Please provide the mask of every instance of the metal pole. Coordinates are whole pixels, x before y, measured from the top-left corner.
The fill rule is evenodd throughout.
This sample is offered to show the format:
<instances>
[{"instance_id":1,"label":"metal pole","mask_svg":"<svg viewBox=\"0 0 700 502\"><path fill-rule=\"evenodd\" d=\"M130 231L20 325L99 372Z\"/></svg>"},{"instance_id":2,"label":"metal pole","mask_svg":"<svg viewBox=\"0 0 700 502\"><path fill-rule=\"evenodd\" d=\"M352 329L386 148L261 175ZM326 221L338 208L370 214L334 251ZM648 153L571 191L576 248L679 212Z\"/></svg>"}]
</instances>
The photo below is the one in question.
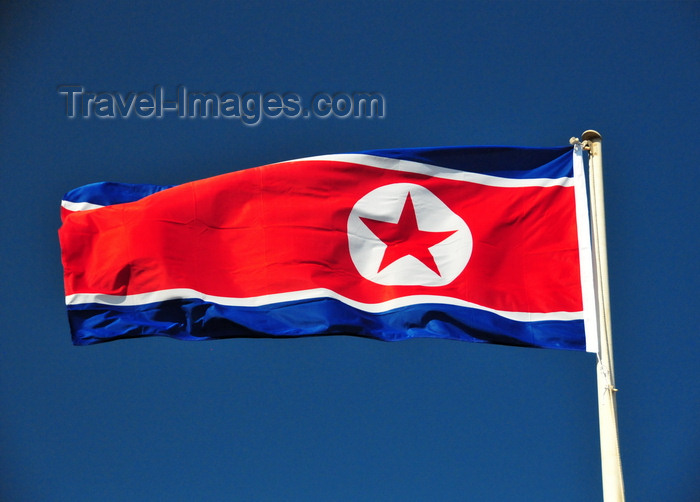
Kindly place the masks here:
<instances>
[{"instance_id":1,"label":"metal pole","mask_svg":"<svg viewBox=\"0 0 700 502\"><path fill-rule=\"evenodd\" d=\"M597 378L603 495L604 502L621 502L625 500L618 436L615 381L614 376L608 276L607 249L605 223L604 194L603 188L601 134L592 130L587 130L582 135L581 140L585 149L589 150L589 174L591 217L595 274L599 345L597 357Z\"/></svg>"}]
</instances>

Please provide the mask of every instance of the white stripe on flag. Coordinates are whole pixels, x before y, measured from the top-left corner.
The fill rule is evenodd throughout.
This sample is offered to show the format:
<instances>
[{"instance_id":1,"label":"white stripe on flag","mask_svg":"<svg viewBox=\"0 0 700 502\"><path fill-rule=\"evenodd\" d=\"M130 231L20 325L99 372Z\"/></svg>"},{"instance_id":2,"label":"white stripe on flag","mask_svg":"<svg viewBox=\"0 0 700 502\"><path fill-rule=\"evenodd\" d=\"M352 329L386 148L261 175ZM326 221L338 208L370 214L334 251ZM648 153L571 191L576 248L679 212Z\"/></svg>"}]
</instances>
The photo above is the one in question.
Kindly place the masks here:
<instances>
[{"instance_id":1,"label":"white stripe on flag","mask_svg":"<svg viewBox=\"0 0 700 502\"><path fill-rule=\"evenodd\" d=\"M304 161L329 161L353 163L383 169L420 174L448 180L463 181L487 186L502 187L532 187L573 186L573 178L565 177L553 179L547 178L519 179L506 178L457 170L438 166L411 161L363 154L332 154L327 155L298 159L282 162L280 164Z\"/></svg>"},{"instance_id":2,"label":"white stripe on flag","mask_svg":"<svg viewBox=\"0 0 700 502\"><path fill-rule=\"evenodd\" d=\"M63 200L61 202L61 206L66 209L70 211L82 211L96 209L104 207L105 206L90 203L86 202L74 202Z\"/></svg>"},{"instance_id":3,"label":"white stripe on flag","mask_svg":"<svg viewBox=\"0 0 700 502\"><path fill-rule=\"evenodd\" d=\"M245 298L237 298L212 296L187 288L178 288L124 296L82 293L65 296L66 305L76 305L96 303L106 305L134 306L179 299L195 299L226 306L257 307L292 301L332 298L359 310L371 313L380 313L403 307L424 304L442 304L472 308L493 313L505 318L522 322L545 321L563 321L580 320L584 318L583 312L559 312L537 313L501 311L456 298L433 295L415 295L398 298L379 303L364 303L352 300L326 288L321 288Z\"/></svg>"}]
</instances>

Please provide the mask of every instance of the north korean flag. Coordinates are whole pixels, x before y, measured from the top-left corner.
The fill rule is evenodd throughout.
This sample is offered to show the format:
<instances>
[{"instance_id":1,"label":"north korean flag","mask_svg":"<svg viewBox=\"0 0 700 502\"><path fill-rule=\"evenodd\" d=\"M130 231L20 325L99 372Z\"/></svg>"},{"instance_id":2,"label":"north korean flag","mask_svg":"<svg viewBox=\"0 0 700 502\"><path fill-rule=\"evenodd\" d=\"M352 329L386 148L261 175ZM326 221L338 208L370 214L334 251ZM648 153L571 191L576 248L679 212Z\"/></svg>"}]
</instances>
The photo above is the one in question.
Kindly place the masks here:
<instances>
[{"instance_id":1,"label":"north korean flag","mask_svg":"<svg viewBox=\"0 0 700 502\"><path fill-rule=\"evenodd\" d=\"M67 308L74 344L85 345L117 339L159 335L188 340L246 337L292 337L312 335L354 335L389 341L428 337L523 346L597 351L587 198L580 148L450 147L369 151L307 158L252 168L172 187L98 182L68 192L62 203L61 245Z\"/></svg>"}]
</instances>

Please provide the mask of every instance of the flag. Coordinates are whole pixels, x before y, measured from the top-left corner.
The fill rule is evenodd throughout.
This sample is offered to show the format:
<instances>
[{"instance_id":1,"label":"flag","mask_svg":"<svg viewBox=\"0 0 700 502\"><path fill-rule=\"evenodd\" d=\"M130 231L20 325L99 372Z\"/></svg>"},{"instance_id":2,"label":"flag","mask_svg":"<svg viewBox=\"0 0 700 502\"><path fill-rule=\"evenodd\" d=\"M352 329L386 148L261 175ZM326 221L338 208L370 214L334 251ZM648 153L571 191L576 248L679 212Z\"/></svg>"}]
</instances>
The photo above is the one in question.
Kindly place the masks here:
<instances>
[{"instance_id":1,"label":"flag","mask_svg":"<svg viewBox=\"0 0 700 502\"><path fill-rule=\"evenodd\" d=\"M381 150L319 156L246 169L176 186L95 183L67 192L62 203L62 225L59 230L68 316L74 344L85 345L118 339L160 335L189 341L241 337L293 337L313 335L352 335L390 341L424 337L535 347L595 351L597 342L586 188L580 148L448 147Z\"/></svg>"}]
</instances>

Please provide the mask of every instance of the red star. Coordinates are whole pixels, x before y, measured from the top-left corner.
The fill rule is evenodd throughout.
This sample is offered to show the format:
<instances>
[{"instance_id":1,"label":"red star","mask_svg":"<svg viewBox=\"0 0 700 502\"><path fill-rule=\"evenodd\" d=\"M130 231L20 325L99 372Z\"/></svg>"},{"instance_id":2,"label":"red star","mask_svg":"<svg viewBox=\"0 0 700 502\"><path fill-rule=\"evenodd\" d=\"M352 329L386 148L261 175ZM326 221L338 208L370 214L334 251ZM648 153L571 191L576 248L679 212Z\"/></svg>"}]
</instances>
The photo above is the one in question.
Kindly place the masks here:
<instances>
[{"instance_id":1,"label":"red star","mask_svg":"<svg viewBox=\"0 0 700 502\"><path fill-rule=\"evenodd\" d=\"M378 270L379 272L395 261L407 255L411 255L420 261L439 276L439 270L429 248L443 241L458 230L448 231L427 231L419 229L413 204L410 193L408 193L398 222L394 223L360 217L362 221L374 235L386 244L386 248Z\"/></svg>"}]
</instances>

